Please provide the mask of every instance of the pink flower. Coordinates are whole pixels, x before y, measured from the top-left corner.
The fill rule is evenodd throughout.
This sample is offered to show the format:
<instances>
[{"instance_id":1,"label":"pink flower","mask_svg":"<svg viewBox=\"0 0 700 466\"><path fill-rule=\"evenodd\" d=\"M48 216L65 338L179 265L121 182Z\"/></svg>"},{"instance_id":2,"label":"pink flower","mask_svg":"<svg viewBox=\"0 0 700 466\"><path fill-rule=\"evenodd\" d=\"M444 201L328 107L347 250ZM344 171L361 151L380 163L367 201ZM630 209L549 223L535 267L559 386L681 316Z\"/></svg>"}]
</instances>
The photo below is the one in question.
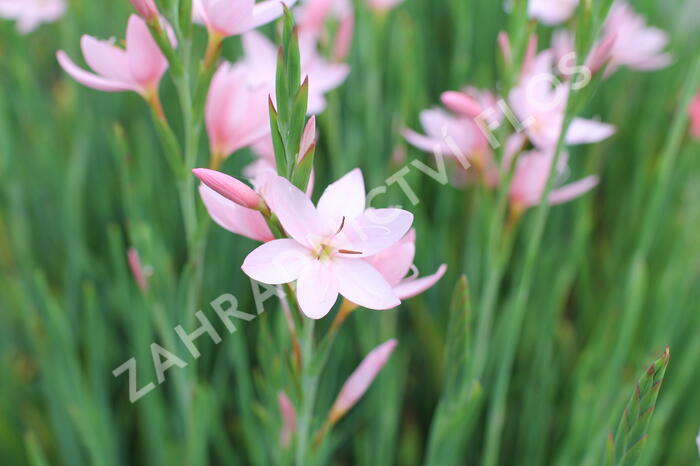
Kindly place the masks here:
<instances>
[{"instance_id":1,"label":"pink flower","mask_svg":"<svg viewBox=\"0 0 700 466\"><path fill-rule=\"evenodd\" d=\"M203 183L198 190L211 218L219 225L230 232L262 242L271 241L274 237L268 226L266 221L261 212L244 206L246 204L251 204L252 194L244 196L249 200L240 200L240 182L232 183L227 187L225 182L215 182L209 181L220 192L228 194L226 197ZM229 187L232 185L239 185L234 188ZM231 200L231 198L238 199L237 201Z\"/></svg>"},{"instance_id":2,"label":"pink flower","mask_svg":"<svg viewBox=\"0 0 700 466\"><path fill-rule=\"evenodd\" d=\"M426 135L420 134L408 129L403 131L404 138L413 146L423 151L437 155L455 158L466 170L473 162L482 167L486 160L490 159L490 151L487 140L482 131L471 117L455 116L441 109L435 108L422 111L420 115L420 120Z\"/></svg>"},{"instance_id":3,"label":"pink flower","mask_svg":"<svg viewBox=\"0 0 700 466\"><path fill-rule=\"evenodd\" d=\"M292 437L296 430L296 413L294 407L285 392L278 392L278 403L282 417L283 425L280 434L280 442L283 447L287 447L290 445Z\"/></svg>"},{"instance_id":4,"label":"pink flower","mask_svg":"<svg viewBox=\"0 0 700 466\"><path fill-rule=\"evenodd\" d=\"M315 208L307 196L282 177L274 177L265 188L264 198L290 238L271 241L261 246L249 254L242 266L243 271L254 280L269 284L281 284L296 281L298 302L303 313L312 319L320 319L330 311L340 294L348 300L362 307L380 310L393 308L401 304L391 286L373 266L364 259L384 250L398 242L409 229L413 219L412 214L400 209L365 209L364 181L360 169L355 169L326 189Z\"/></svg>"},{"instance_id":5,"label":"pink flower","mask_svg":"<svg viewBox=\"0 0 700 466\"><path fill-rule=\"evenodd\" d=\"M691 134L694 139L700 140L700 93L698 93L693 99L689 108L690 123L691 127L690 128Z\"/></svg>"},{"instance_id":6,"label":"pink flower","mask_svg":"<svg viewBox=\"0 0 700 466\"><path fill-rule=\"evenodd\" d=\"M193 0L193 10L195 18L204 23L209 31L222 37L228 37L242 34L277 19L283 14L282 2L278 0L266 0L256 4L254 0ZM290 8L297 0L286 0L285 4Z\"/></svg>"},{"instance_id":7,"label":"pink flower","mask_svg":"<svg viewBox=\"0 0 700 466\"><path fill-rule=\"evenodd\" d=\"M380 371L385 366L398 343L395 339L391 339L371 351L360 364L347 380L343 386L330 411L328 419L332 425L345 415L359 400L366 392Z\"/></svg>"},{"instance_id":8,"label":"pink flower","mask_svg":"<svg viewBox=\"0 0 700 466\"><path fill-rule=\"evenodd\" d=\"M564 22L572 16L578 6L579 0L528 0L528 11L529 17L537 20L546 25L556 25Z\"/></svg>"},{"instance_id":9,"label":"pink flower","mask_svg":"<svg viewBox=\"0 0 700 466\"><path fill-rule=\"evenodd\" d=\"M57 59L65 71L77 81L88 87L108 92L127 91L134 91L146 97L157 91L161 79L168 66L167 61L153 39L143 19L136 15L132 15L129 19L127 30L126 49L121 48L108 41L100 41L90 36L84 35L81 40L81 46L85 60L95 73L88 72L75 65L65 52L61 51L57 52Z\"/></svg>"},{"instance_id":10,"label":"pink flower","mask_svg":"<svg viewBox=\"0 0 700 466\"><path fill-rule=\"evenodd\" d=\"M316 46L316 40L310 35L299 35L302 79L308 75L309 83L309 93L308 114L317 114L323 111L326 105L324 94L338 87L346 78L349 72L349 66L341 63L328 63L318 53ZM263 35L255 31L243 35L243 47L245 55L243 62L250 68L251 85L256 88L266 88L274 100L275 79L277 60L277 47Z\"/></svg>"},{"instance_id":11,"label":"pink flower","mask_svg":"<svg viewBox=\"0 0 700 466\"><path fill-rule=\"evenodd\" d=\"M67 8L65 0L0 0L0 17L17 21L17 28L20 33L26 34L34 30L42 23L54 22L63 16Z\"/></svg>"},{"instance_id":12,"label":"pink flower","mask_svg":"<svg viewBox=\"0 0 700 466\"><path fill-rule=\"evenodd\" d=\"M157 8L153 0L130 0L134 8L141 17L148 21L153 19L157 17L159 13Z\"/></svg>"},{"instance_id":13,"label":"pink flower","mask_svg":"<svg viewBox=\"0 0 700 466\"><path fill-rule=\"evenodd\" d=\"M325 25L329 20L334 19L338 22L336 34L334 41L333 54L334 59L339 61L344 59L348 54L354 28L354 14L352 5L349 0L309 0L296 10L296 16L299 29L301 35L309 35L314 38L321 39L325 30Z\"/></svg>"},{"instance_id":14,"label":"pink flower","mask_svg":"<svg viewBox=\"0 0 700 466\"><path fill-rule=\"evenodd\" d=\"M267 100L268 89L264 87L256 87L250 84L249 68L242 64L234 65L224 62L220 66L213 78L209 90L206 106L205 117L211 152L222 158L227 156L240 149L253 144L269 134L269 117Z\"/></svg>"},{"instance_id":15,"label":"pink flower","mask_svg":"<svg viewBox=\"0 0 700 466\"><path fill-rule=\"evenodd\" d=\"M511 186L510 195L511 203L517 212L533 206L539 205L540 199L545 189L550 172L553 157L553 153L546 153L535 151L520 154ZM551 205L561 204L574 199L586 193L596 186L598 182L598 176L590 176L583 179L555 189L550 192L548 200ZM558 175L562 175L566 168L566 154L561 155L557 169Z\"/></svg>"},{"instance_id":16,"label":"pink flower","mask_svg":"<svg viewBox=\"0 0 700 466\"><path fill-rule=\"evenodd\" d=\"M430 288L438 282L447 270L446 264L442 264L434 274L420 279L415 276L406 277L413 268L413 261L415 254L415 230L411 229L398 243L367 259L382 275L390 285L394 286L394 292L400 300L408 299L422 293Z\"/></svg>"},{"instance_id":17,"label":"pink flower","mask_svg":"<svg viewBox=\"0 0 700 466\"><path fill-rule=\"evenodd\" d=\"M537 55L531 63L526 63L526 70L519 83L510 93L509 102L515 114L523 126L530 141L539 149L546 151L551 150L556 146L563 123L568 94L568 84L557 79L552 73L553 51L547 50ZM565 140L566 145L588 144L601 141L611 136L615 131L614 126L596 121L579 118L574 118L568 130Z\"/></svg>"},{"instance_id":18,"label":"pink flower","mask_svg":"<svg viewBox=\"0 0 700 466\"><path fill-rule=\"evenodd\" d=\"M404 0L367 0L367 3L370 8L371 9L378 12L386 12L400 4L404 2Z\"/></svg>"},{"instance_id":19,"label":"pink flower","mask_svg":"<svg viewBox=\"0 0 700 466\"><path fill-rule=\"evenodd\" d=\"M670 55L662 51L670 41L667 33L655 27L648 27L644 17L635 13L626 1L617 1L612 7L604 28L604 37L614 36L614 43L612 47L610 64L606 72L607 76L611 74L618 68L622 66L639 70L655 70L669 65L671 61Z\"/></svg>"}]
</instances>

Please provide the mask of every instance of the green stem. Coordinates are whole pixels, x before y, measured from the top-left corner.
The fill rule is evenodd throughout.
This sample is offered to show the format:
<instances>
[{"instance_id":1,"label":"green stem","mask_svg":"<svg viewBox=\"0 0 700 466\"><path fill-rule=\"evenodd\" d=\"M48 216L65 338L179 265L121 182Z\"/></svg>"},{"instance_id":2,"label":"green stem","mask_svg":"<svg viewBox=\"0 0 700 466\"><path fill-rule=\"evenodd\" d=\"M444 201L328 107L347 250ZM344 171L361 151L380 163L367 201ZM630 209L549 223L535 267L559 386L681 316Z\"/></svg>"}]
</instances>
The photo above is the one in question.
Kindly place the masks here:
<instances>
[{"instance_id":1,"label":"green stem","mask_svg":"<svg viewBox=\"0 0 700 466\"><path fill-rule=\"evenodd\" d=\"M302 366L301 385L301 401L297 429L296 454L296 458L295 462L297 466L304 466L309 464L308 456L310 451L311 441L310 434L314 407L318 385L318 375L317 371L312 370L312 362L314 350L313 337L315 320L307 318L303 320L303 327L301 339Z\"/></svg>"},{"instance_id":2,"label":"green stem","mask_svg":"<svg viewBox=\"0 0 700 466\"><path fill-rule=\"evenodd\" d=\"M567 101L566 112L550 169L546 185L540 199L540 203L536 210L533 231L527 244L524 266L520 275L513 303L508 312L503 318L506 325L505 332L502 338L504 345L497 371L497 377L493 397L492 405L488 415L488 422L486 442L486 449L483 464L487 466L497 466L499 457L499 446L505 418L505 409L508 387L510 382L511 370L516 348L519 342L520 332L524 316L534 274L534 267L550 209L547 201L554 184L555 172L564 147L565 136L573 117L570 110L570 105Z\"/></svg>"},{"instance_id":3,"label":"green stem","mask_svg":"<svg viewBox=\"0 0 700 466\"><path fill-rule=\"evenodd\" d=\"M503 238L503 242L499 242L506 219L510 189L517 161L514 157L508 169L505 179L500 182L497 198L496 207L491 216L487 234L487 256L484 265L488 269L485 290L478 305L479 316L477 328L472 369L472 379L477 380L482 377L486 362L498 293L499 288L505 272L505 268L510 258L515 235L516 224L506 230L506 234ZM501 149L501 156L498 164L502 161L504 155ZM500 136L502 141L504 136Z\"/></svg>"}]
</instances>

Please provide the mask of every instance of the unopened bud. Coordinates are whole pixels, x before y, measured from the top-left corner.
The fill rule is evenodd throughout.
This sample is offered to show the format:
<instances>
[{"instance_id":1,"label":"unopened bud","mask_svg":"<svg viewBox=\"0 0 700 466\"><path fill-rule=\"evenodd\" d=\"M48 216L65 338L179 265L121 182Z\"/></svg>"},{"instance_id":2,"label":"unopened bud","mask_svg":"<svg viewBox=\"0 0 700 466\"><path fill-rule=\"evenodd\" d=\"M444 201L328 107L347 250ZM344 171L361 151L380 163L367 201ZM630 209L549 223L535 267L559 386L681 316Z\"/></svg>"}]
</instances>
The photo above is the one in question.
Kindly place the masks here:
<instances>
[{"instance_id":1,"label":"unopened bud","mask_svg":"<svg viewBox=\"0 0 700 466\"><path fill-rule=\"evenodd\" d=\"M453 91L447 91L442 94L441 99L444 105L449 109L455 113L472 118L479 116L483 111L482 106L473 98L465 93Z\"/></svg>"},{"instance_id":2,"label":"unopened bud","mask_svg":"<svg viewBox=\"0 0 700 466\"><path fill-rule=\"evenodd\" d=\"M158 11L156 6L153 0L130 0L133 6L136 11L141 17L147 21L154 19L158 16Z\"/></svg>"},{"instance_id":3,"label":"unopened bud","mask_svg":"<svg viewBox=\"0 0 700 466\"><path fill-rule=\"evenodd\" d=\"M257 210L261 208L264 204L262 198L249 186L235 178L217 171L203 168L197 168L192 170L193 174L199 178L202 183L219 194L237 204L250 209Z\"/></svg>"}]
</instances>

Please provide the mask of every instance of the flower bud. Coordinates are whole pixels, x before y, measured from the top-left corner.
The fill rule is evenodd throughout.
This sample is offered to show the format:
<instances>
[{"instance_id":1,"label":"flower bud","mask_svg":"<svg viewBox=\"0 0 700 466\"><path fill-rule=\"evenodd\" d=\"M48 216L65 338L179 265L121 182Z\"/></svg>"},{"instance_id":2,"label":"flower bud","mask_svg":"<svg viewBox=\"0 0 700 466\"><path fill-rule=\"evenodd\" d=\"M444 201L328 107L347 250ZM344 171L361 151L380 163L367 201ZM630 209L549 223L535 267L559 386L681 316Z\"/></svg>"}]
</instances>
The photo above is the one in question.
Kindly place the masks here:
<instances>
[{"instance_id":1,"label":"flower bud","mask_svg":"<svg viewBox=\"0 0 700 466\"><path fill-rule=\"evenodd\" d=\"M301 137L300 144L300 150L298 158L298 164L309 154L310 150L315 143L316 137L316 117L312 116L307 123Z\"/></svg>"},{"instance_id":2,"label":"flower bud","mask_svg":"<svg viewBox=\"0 0 700 466\"><path fill-rule=\"evenodd\" d=\"M473 98L465 93L453 91L448 91L441 94L441 99L444 105L454 113L472 118L479 116L483 111L481 105Z\"/></svg>"},{"instance_id":3,"label":"flower bud","mask_svg":"<svg viewBox=\"0 0 700 466\"><path fill-rule=\"evenodd\" d=\"M262 199L254 190L244 183L226 174L213 170L201 168L192 169L193 174L199 178L202 183L224 197L239 205L250 209L257 210L261 208L264 204Z\"/></svg>"},{"instance_id":4,"label":"flower bud","mask_svg":"<svg viewBox=\"0 0 700 466\"><path fill-rule=\"evenodd\" d=\"M353 407L365 393L375 378L388 361L398 343L396 339L391 339L371 351L346 381L332 407L328 419L331 424L333 424L343 417L347 411Z\"/></svg>"},{"instance_id":5,"label":"flower bud","mask_svg":"<svg viewBox=\"0 0 700 466\"><path fill-rule=\"evenodd\" d=\"M700 140L700 93L698 93L693 99L690 105L689 111L690 125L691 135L695 140Z\"/></svg>"},{"instance_id":6,"label":"flower bud","mask_svg":"<svg viewBox=\"0 0 700 466\"><path fill-rule=\"evenodd\" d=\"M153 0L130 0L133 6L136 11L141 17L147 21L150 21L158 16L158 11L156 6Z\"/></svg>"},{"instance_id":7,"label":"flower bud","mask_svg":"<svg viewBox=\"0 0 700 466\"><path fill-rule=\"evenodd\" d=\"M278 392L278 402L282 418L283 424L280 435L280 442L283 447L287 447L290 445L292 437L296 430L296 412L288 396L283 392Z\"/></svg>"},{"instance_id":8,"label":"flower bud","mask_svg":"<svg viewBox=\"0 0 700 466\"><path fill-rule=\"evenodd\" d=\"M141 263L139 255L137 250L133 247L128 249L127 255L128 263L135 281L140 290L144 293L148 291L147 274Z\"/></svg>"}]
</instances>

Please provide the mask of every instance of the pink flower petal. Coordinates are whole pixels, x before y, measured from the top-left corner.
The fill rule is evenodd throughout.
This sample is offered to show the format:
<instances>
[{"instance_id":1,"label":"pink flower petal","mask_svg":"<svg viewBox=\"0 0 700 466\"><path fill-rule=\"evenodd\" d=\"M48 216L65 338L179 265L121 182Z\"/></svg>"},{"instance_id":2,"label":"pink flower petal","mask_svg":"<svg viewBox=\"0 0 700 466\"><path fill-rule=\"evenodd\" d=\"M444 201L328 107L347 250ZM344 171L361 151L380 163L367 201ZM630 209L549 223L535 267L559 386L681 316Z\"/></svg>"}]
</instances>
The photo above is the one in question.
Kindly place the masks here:
<instances>
[{"instance_id":1,"label":"pink flower petal","mask_svg":"<svg viewBox=\"0 0 700 466\"><path fill-rule=\"evenodd\" d=\"M301 311L308 317L312 319L320 319L328 314L337 300L338 296L338 290L336 278L334 274L335 269L334 265L330 261L314 260L309 260L301 272L297 282L297 298Z\"/></svg>"},{"instance_id":2,"label":"pink flower petal","mask_svg":"<svg viewBox=\"0 0 700 466\"><path fill-rule=\"evenodd\" d=\"M581 196L591 190L597 185L599 181L597 176L590 176L562 187L552 190L549 197L549 203L553 205L564 203Z\"/></svg>"},{"instance_id":3,"label":"pink flower petal","mask_svg":"<svg viewBox=\"0 0 700 466\"><path fill-rule=\"evenodd\" d=\"M129 69L129 65L126 53L124 50L114 45L110 42L98 40L90 36L84 35L81 38L81 47L85 61L97 74L109 79L125 83L135 84Z\"/></svg>"},{"instance_id":4,"label":"pink flower petal","mask_svg":"<svg viewBox=\"0 0 700 466\"><path fill-rule=\"evenodd\" d=\"M277 57L277 48L273 42L260 32L253 30L242 36L242 43L246 61L253 69L252 73L256 78L272 85L274 83ZM272 94L275 94L271 87Z\"/></svg>"},{"instance_id":5,"label":"pink flower petal","mask_svg":"<svg viewBox=\"0 0 700 466\"><path fill-rule=\"evenodd\" d=\"M203 184L199 189L201 198L205 205L209 214L216 223L223 228L233 233L237 234L262 242L267 242L273 240L274 238L262 214L258 211L245 208L225 198Z\"/></svg>"},{"instance_id":6,"label":"pink flower petal","mask_svg":"<svg viewBox=\"0 0 700 466\"><path fill-rule=\"evenodd\" d=\"M442 264L436 272L435 274L417 279L403 281L398 285L394 287L394 291L399 299L403 300L411 298L426 291L437 283L444 275L447 269L447 264Z\"/></svg>"},{"instance_id":7,"label":"pink flower petal","mask_svg":"<svg viewBox=\"0 0 700 466\"><path fill-rule=\"evenodd\" d=\"M614 126L609 124L603 123L593 120L589 120L581 118L574 118L568 130L566 141L568 145L586 144L598 142L608 138L614 134L616 130Z\"/></svg>"},{"instance_id":8,"label":"pink flower petal","mask_svg":"<svg viewBox=\"0 0 700 466\"><path fill-rule=\"evenodd\" d=\"M377 270L364 260L336 257L333 260L333 270L337 284L337 288L341 295L357 305L368 309L383 310L394 308L400 305L400 301L396 296L392 288Z\"/></svg>"},{"instance_id":9,"label":"pink flower petal","mask_svg":"<svg viewBox=\"0 0 700 466\"><path fill-rule=\"evenodd\" d=\"M162 76L168 67L167 61L160 49L151 35L146 24L143 19L136 15L131 15L128 21L126 43L126 53L131 76L140 86L149 90L157 87Z\"/></svg>"},{"instance_id":10,"label":"pink flower petal","mask_svg":"<svg viewBox=\"0 0 700 466\"><path fill-rule=\"evenodd\" d=\"M255 0L201 0L201 11L203 19L207 27L225 36L231 36L240 34L252 29L253 11Z\"/></svg>"},{"instance_id":11,"label":"pink flower petal","mask_svg":"<svg viewBox=\"0 0 700 466\"><path fill-rule=\"evenodd\" d=\"M274 285L287 283L297 280L310 263L314 262L308 250L292 239L278 239L266 243L258 247L247 256L241 268L251 278L259 282Z\"/></svg>"},{"instance_id":12,"label":"pink flower petal","mask_svg":"<svg viewBox=\"0 0 700 466\"><path fill-rule=\"evenodd\" d=\"M556 25L565 21L573 15L580 0L529 0L528 5L528 13L531 18L536 19L546 25Z\"/></svg>"},{"instance_id":13,"label":"pink flower petal","mask_svg":"<svg viewBox=\"0 0 700 466\"><path fill-rule=\"evenodd\" d=\"M270 179L263 194L271 210L278 218L286 232L298 242L312 249L316 247L319 240L327 234L314 206L308 196L282 177L277 176Z\"/></svg>"},{"instance_id":14,"label":"pink flower petal","mask_svg":"<svg viewBox=\"0 0 700 466\"><path fill-rule=\"evenodd\" d=\"M248 81L250 73L246 67L239 65L234 66L224 61L217 71L212 81L207 98L205 116L206 125L212 152L227 156L244 147L256 143L270 134L266 89L255 89L250 86Z\"/></svg>"},{"instance_id":15,"label":"pink flower petal","mask_svg":"<svg viewBox=\"0 0 700 466\"><path fill-rule=\"evenodd\" d=\"M356 168L326 188L317 205L317 212L322 218L325 224L328 229L328 233L335 233L341 225L343 218L347 221L353 219L362 215L365 209L365 188L363 176L361 170Z\"/></svg>"},{"instance_id":16,"label":"pink flower petal","mask_svg":"<svg viewBox=\"0 0 700 466\"><path fill-rule=\"evenodd\" d=\"M108 92L131 91L139 91L136 87L131 84L101 77L86 71L79 67L70 59L66 53L62 51L58 51L56 56L59 63L64 70L74 79L85 86L95 89Z\"/></svg>"},{"instance_id":17,"label":"pink flower petal","mask_svg":"<svg viewBox=\"0 0 700 466\"><path fill-rule=\"evenodd\" d=\"M279 0L266 0L256 3L252 11L251 29L264 25L280 17L283 13L282 3L286 4L287 8L291 8L296 2L296 0L286 0L283 2Z\"/></svg>"},{"instance_id":18,"label":"pink flower petal","mask_svg":"<svg viewBox=\"0 0 700 466\"><path fill-rule=\"evenodd\" d=\"M428 137L409 129L402 130L403 137L412 145L420 150L430 154L445 155L448 151L443 143L439 139L435 139Z\"/></svg>"},{"instance_id":19,"label":"pink flower petal","mask_svg":"<svg viewBox=\"0 0 700 466\"><path fill-rule=\"evenodd\" d=\"M381 273L387 282L394 287L400 283L406 277L410 270L413 263L415 252L415 230L410 230L399 242L392 246L367 259L370 264Z\"/></svg>"},{"instance_id":20,"label":"pink flower petal","mask_svg":"<svg viewBox=\"0 0 700 466\"><path fill-rule=\"evenodd\" d=\"M342 230L333 240L333 244L336 248L355 252L354 257L368 257L374 255L398 242L409 230L413 221L413 215L405 210L392 208L393 209L369 209L361 216L354 219L347 219Z\"/></svg>"}]
</instances>

